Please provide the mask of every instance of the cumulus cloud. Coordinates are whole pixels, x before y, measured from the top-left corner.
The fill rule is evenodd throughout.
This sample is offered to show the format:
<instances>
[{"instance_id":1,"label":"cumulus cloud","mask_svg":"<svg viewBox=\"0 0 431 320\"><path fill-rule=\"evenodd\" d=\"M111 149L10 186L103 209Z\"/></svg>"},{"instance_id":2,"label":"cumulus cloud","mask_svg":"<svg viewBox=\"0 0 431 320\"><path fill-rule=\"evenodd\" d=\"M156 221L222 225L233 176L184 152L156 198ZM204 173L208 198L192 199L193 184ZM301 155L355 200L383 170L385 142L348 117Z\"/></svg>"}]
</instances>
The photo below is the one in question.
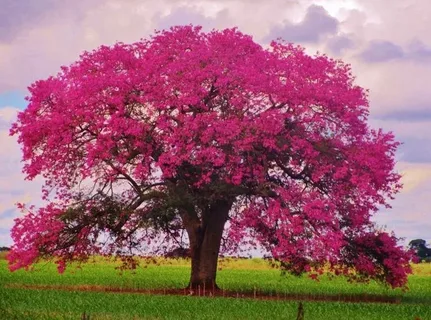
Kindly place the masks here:
<instances>
[{"instance_id":1,"label":"cumulus cloud","mask_svg":"<svg viewBox=\"0 0 431 320\"><path fill-rule=\"evenodd\" d=\"M47 11L40 15L40 19L30 22L30 28L23 25L14 27L10 34L15 35L9 43L0 43L0 93L9 90L22 90L36 80L57 74L61 65L68 65L77 59L84 50L92 50L103 44L111 45L117 41L133 42L147 36L155 28L151 17L161 12L163 8L163 2L157 2L148 7L148 1L101 1L97 0L83 1L63 1L55 0L56 7L47 6ZM41 0L40 5L44 8L46 0ZM32 14L32 5L25 9ZM23 0L25 2L38 3L40 1Z\"/></svg>"},{"instance_id":2,"label":"cumulus cloud","mask_svg":"<svg viewBox=\"0 0 431 320\"><path fill-rule=\"evenodd\" d=\"M409 43L414 37L426 43L430 43L431 37L429 30L429 26L431 19L429 12L431 12L431 1L405 0L391 0L389 6L387 1L372 1L360 0L362 13L363 11L367 17L366 20L359 31L363 33L366 39L384 39L399 44Z\"/></svg>"},{"instance_id":3,"label":"cumulus cloud","mask_svg":"<svg viewBox=\"0 0 431 320\"><path fill-rule=\"evenodd\" d=\"M272 0L263 3L258 1L245 2L241 0L229 1L195 1L179 2L168 0L153 1L147 0L91 0L87 1L49 0L34 1L30 0L23 0L19 3L38 2L38 7L26 6L24 11L39 18L12 26L5 23L3 27L8 29L10 41L0 44L0 93L10 90L22 90L34 81L58 73L60 65L68 65L78 59L79 54L86 50L92 50L101 45L111 45L117 41L128 43L137 41L142 38L147 38L154 30L179 24L200 24L207 28L230 28L238 26L242 32L252 34L258 39L264 37L275 22L290 18L301 12L301 7L296 1ZM12 15L18 19L22 13L19 9ZM6 0L13 4L18 1ZM51 1L54 5L50 6Z\"/></svg>"},{"instance_id":4,"label":"cumulus cloud","mask_svg":"<svg viewBox=\"0 0 431 320\"><path fill-rule=\"evenodd\" d=\"M278 25L273 27L267 39L272 39L280 37L289 42L308 43L317 43L324 36L330 34L334 34L337 32L339 21L335 18L329 15L327 11L322 6L312 5L307 10L306 14L303 20L296 24L286 21L283 26Z\"/></svg>"}]
</instances>

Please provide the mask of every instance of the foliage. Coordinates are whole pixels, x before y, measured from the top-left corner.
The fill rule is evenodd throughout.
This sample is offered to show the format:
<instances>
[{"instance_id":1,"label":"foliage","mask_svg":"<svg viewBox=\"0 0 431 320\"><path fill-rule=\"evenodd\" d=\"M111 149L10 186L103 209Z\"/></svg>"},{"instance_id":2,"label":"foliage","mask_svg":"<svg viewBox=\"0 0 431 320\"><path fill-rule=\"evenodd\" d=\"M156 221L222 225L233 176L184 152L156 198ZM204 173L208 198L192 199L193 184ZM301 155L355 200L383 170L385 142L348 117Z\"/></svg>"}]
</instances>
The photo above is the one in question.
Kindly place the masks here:
<instances>
[{"instance_id":1,"label":"foliage","mask_svg":"<svg viewBox=\"0 0 431 320\"><path fill-rule=\"evenodd\" d=\"M431 261L431 248L427 248L426 243L426 241L422 239L417 239L410 241L409 245L410 249L414 252L419 260Z\"/></svg>"},{"instance_id":2,"label":"foliage","mask_svg":"<svg viewBox=\"0 0 431 320\"><path fill-rule=\"evenodd\" d=\"M42 195L50 204L40 209L20 207L29 213L17 220L11 234L15 242L9 257L11 270L30 266L40 257L54 255L62 272L68 260L84 260L93 253L131 255L135 248L164 249L175 243L181 244L196 233L214 230L213 218L223 210L229 213L221 222L229 221L222 242L226 250L237 251L246 246L260 246L295 274L322 268L328 261L334 270L360 280L378 279L395 287L406 285L410 257L397 243L397 237L377 230L370 219L379 207L389 207L388 202L400 189L400 175L394 172L394 155L398 144L391 133L371 129L367 126L368 106L366 91L355 85L349 65L322 55L308 56L302 48L282 41L274 42L266 50L235 29L203 33L199 27L185 26L158 33L150 39L130 44L118 43L111 47L103 46L92 52L86 52L69 67L63 67L57 76L35 82L30 88L29 106L18 117L11 130L22 146L25 173L30 180L42 175L46 180ZM161 247L151 247L163 238Z\"/></svg>"}]
</instances>

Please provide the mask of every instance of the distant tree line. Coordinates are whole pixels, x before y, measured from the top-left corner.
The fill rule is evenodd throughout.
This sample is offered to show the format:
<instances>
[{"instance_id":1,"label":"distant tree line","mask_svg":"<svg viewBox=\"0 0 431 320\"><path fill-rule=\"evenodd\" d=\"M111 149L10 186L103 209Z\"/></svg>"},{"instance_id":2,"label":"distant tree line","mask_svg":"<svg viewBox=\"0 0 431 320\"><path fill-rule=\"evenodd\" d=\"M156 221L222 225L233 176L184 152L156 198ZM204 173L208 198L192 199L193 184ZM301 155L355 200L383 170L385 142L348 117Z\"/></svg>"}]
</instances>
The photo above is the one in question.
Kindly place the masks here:
<instances>
[{"instance_id":1,"label":"distant tree line","mask_svg":"<svg viewBox=\"0 0 431 320\"><path fill-rule=\"evenodd\" d=\"M426 241L422 239L416 239L411 241L410 240L409 247L414 250L421 261L424 261L431 262L431 248L426 247Z\"/></svg>"},{"instance_id":2,"label":"distant tree line","mask_svg":"<svg viewBox=\"0 0 431 320\"><path fill-rule=\"evenodd\" d=\"M11 250L10 249L9 247L3 246L1 247L0 248L0 252L7 251Z\"/></svg>"}]
</instances>

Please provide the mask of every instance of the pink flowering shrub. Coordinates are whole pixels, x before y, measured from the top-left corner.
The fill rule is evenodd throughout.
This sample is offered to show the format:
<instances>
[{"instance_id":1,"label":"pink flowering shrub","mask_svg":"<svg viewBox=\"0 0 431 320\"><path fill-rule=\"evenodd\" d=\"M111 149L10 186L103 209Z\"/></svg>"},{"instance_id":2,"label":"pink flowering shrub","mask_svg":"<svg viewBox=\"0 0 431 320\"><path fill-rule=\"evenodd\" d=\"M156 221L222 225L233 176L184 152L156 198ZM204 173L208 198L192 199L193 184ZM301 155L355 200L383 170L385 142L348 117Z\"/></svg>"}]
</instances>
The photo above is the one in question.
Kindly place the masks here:
<instances>
[{"instance_id":1,"label":"pink flowering shrub","mask_svg":"<svg viewBox=\"0 0 431 320\"><path fill-rule=\"evenodd\" d=\"M398 246L394 236L374 231L371 216L400 190L400 175L394 172L394 155L398 144L392 134L368 128L368 104L366 91L355 85L350 66L324 55L308 56L301 47L280 41L272 42L267 50L234 28L205 33L198 27L185 26L158 33L152 38L131 44L119 43L82 54L79 60L53 77L35 82L29 88L28 106L18 117L11 130L22 146L25 173L29 180L41 175L46 181L41 196L62 206L50 204L17 220L12 235L15 243L9 258L11 269L27 267L46 254L57 256L61 269L67 261L85 258L94 253L119 254L133 253L133 248L151 246L163 233L166 237L159 248L166 249L171 243L190 241L192 260L202 259L206 251L218 255L223 229L227 220L223 243L233 250L245 245L260 245L292 272L300 273L328 263L359 279L377 279L396 287L406 285L409 255ZM199 263L192 263L192 269L200 268Z\"/></svg>"}]
</instances>

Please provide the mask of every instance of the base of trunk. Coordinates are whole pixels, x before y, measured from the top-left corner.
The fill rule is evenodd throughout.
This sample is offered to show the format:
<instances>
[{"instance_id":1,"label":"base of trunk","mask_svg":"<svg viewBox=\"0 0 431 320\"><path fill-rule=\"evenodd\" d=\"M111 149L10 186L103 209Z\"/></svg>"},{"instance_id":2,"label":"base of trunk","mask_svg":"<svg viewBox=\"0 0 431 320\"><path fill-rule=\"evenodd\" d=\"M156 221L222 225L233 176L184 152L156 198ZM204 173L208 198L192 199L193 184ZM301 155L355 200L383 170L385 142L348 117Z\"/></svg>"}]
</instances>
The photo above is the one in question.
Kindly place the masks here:
<instances>
[{"instance_id":1,"label":"base of trunk","mask_svg":"<svg viewBox=\"0 0 431 320\"><path fill-rule=\"evenodd\" d=\"M216 281L200 281L202 282L197 282L189 283L189 285L185 288L188 290L195 292L199 292L203 295L205 295L205 293L213 292L221 290L215 282Z\"/></svg>"},{"instance_id":2,"label":"base of trunk","mask_svg":"<svg viewBox=\"0 0 431 320\"><path fill-rule=\"evenodd\" d=\"M216 283L216 278L218 258L224 226L228 218L229 211L233 202L224 200L220 200L213 203L205 210L201 213L201 222L196 215L183 215L182 218L188 234L190 243L191 267L191 275L188 287L191 293L202 295L220 290Z\"/></svg>"}]
</instances>

